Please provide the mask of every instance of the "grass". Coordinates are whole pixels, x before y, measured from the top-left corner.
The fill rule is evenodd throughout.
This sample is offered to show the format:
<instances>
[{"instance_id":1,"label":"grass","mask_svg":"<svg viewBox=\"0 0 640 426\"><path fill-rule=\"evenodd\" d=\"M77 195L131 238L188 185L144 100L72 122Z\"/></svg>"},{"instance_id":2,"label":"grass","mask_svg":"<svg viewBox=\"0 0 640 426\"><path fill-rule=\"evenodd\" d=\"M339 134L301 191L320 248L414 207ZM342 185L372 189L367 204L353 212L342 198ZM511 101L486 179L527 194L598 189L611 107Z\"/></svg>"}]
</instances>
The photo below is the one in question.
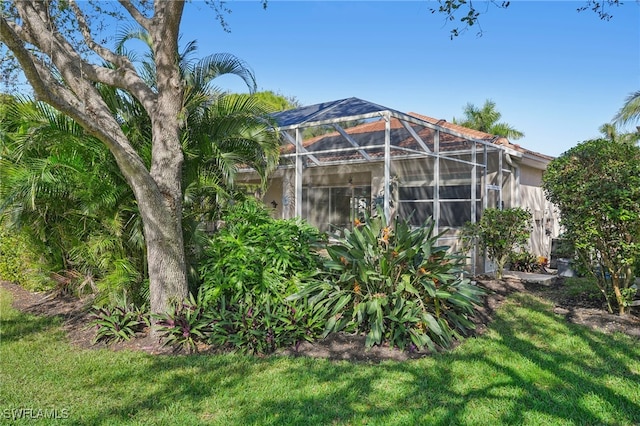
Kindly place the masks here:
<instances>
[{"instance_id":1,"label":"grass","mask_svg":"<svg viewBox=\"0 0 640 426\"><path fill-rule=\"evenodd\" d=\"M571 296L581 295L588 298L598 300L604 298L596 283L595 279L590 277L571 277L569 278L565 278L563 284L565 292Z\"/></svg>"},{"instance_id":2,"label":"grass","mask_svg":"<svg viewBox=\"0 0 640 426\"><path fill-rule=\"evenodd\" d=\"M369 425L445 424L468 425L506 424L543 425L640 425L640 343L624 335L606 335L570 324L552 313L550 305L543 300L524 294L512 296L499 312L488 333L479 338L470 339L453 351L410 362L387 362L376 365L285 357L259 358L234 355L212 356L154 356L126 351L80 350L70 346L61 330L59 320L36 317L17 312L10 307L10 294L0 291L0 424L10 424L12 414L21 413L30 417L58 416L54 424L97 425L253 424L262 425L300 424ZM32 424L33 419L19 420L15 424Z\"/></svg>"}]
</instances>

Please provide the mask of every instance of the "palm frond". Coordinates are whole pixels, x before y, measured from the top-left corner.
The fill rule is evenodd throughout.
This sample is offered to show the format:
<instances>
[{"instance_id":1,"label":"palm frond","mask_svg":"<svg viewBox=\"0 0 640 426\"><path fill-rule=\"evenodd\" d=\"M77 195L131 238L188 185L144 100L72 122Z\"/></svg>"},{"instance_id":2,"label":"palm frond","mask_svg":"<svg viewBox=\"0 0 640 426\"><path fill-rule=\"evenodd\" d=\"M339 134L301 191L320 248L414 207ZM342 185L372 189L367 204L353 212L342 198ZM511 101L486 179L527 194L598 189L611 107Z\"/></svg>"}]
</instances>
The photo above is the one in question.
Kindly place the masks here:
<instances>
[{"instance_id":1,"label":"palm frond","mask_svg":"<svg viewBox=\"0 0 640 426\"><path fill-rule=\"evenodd\" d=\"M220 76L229 74L238 76L243 80L251 94L257 90L257 85L254 73L249 65L241 59L230 53L217 53L201 59L195 66L191 73L185 75L185 80L189 86L202 89L206 91L211 81Z\"/></svg>"},{"instance_id":2,"label":"palm frond","mask_svg":"<svg viewBox=\"0 0 640 426\"><path fill-rule=\"evenodd\" d=\"M472 129L499 136L502 136L511 139L519 139L525 136L523 133L506 123L500 123L499 121L502 115L496 108L495 102L491 100L486 100L482 107L479 108L473 104L469 103L463 108L464 118L460 120L454 118L453 123Z\"/></svg>"},{"instance_id":3,"label":"palm frond","mask_svg":"<svg viewBox=\"0 0 640 426\"><path fill-rule=\"evenodd\" d=\"M632 93L627 97L623 106L618 112L614 118L615 122L620 125L626 125L640 120L640 91L635 91L637 92Z\"/></svg>"}]
</instances>

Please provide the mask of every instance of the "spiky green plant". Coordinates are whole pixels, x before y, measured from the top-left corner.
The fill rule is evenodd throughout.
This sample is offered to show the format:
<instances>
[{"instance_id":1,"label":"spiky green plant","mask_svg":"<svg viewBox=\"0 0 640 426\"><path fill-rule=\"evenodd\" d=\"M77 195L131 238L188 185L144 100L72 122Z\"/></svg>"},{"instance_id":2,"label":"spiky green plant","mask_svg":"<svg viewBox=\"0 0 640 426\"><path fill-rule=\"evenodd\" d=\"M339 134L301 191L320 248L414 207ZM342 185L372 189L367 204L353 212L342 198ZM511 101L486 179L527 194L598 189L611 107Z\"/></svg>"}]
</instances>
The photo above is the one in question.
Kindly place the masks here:
<instances>
[{"instance_id":1,"label":"spiky green plant","mask_svg":"<svg viewBox=\"0 0 640 426\"><path fill-rule=\"evenodd\" d=\"M325 281L308 283L292 298L305 297L317 309L323 311L327 318L325 334L342 330L366 334L366 347L385 343L405 349L426 347L436 351L436 345L447 347L474 328L469 316L473 314L483 292L463 276L464 257L448 252L449 247L437 245L439 235L435 235L433 220L428 220L422 227L412 228L406 220L395 218L390 226L380 210L376 217L366 217L364 222L357 221L354 231L344 230L344 237L327 248L330 259L325 265L328 275Z\"/></svg>"}]
</instances>

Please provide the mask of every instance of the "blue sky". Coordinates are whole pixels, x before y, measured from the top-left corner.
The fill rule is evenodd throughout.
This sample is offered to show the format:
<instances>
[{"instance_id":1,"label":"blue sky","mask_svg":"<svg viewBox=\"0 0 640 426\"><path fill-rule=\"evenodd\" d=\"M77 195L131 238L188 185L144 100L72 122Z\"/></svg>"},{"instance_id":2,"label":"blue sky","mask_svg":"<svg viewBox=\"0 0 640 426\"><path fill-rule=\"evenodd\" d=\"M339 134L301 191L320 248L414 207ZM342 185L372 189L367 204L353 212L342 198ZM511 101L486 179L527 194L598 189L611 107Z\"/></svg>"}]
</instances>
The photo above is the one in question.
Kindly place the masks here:
<instances>
[{"instance_id":1,"label":"blue sky","mask_svg":"<svg viewBox=\"0 0 640 426\"><path fill-rule=\"evenodd\" d=\"M295 97L305 105L355 96L404 112L412 111L447 120L462 116L463 106L470 102L480 107L487 98L495 101L504 121L524 132L526 137L515 142L529 149L556 156L582 141L597 136L599 126L610 121L630 93L640 89L640 4L632 1L611 10L613 17L608 23L590 11L576 12L584 2L556 1L512 1L508 9L489 8L480 18L483 35L477 38L475 28L451 41L449 31L454 27L440 15L431 13L429 9L438 3L423 1L270 1L265 11L257 0L227 2L232 12L226 18L232 32L224 32L207 6L198 0L187 4L182 28L183 40L198 40L200 57L217 52L230 52L248 62L255 72L259 88ZM241 92L243 88L238 78L222 77L217 84L224 89Z\"/></svg>"}]
</instances>

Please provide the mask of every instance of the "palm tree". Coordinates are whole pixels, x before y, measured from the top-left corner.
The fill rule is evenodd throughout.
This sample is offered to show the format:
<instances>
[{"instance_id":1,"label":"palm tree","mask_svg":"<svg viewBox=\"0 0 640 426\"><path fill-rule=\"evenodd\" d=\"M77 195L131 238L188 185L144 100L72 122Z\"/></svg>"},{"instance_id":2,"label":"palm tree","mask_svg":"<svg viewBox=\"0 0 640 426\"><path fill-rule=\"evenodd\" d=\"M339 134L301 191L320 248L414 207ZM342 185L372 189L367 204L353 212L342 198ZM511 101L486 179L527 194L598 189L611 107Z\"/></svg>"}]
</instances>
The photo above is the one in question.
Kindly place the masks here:
<instances>
[{"instance_id":1,"label":"palm tree","mask_svg":"<svg viewBox=\"0 0 640 426\"><path fill-rule=\"evenodd\" d=\"M491 134L506 137L506 138L516 140L524 137L524 133L517 130L508 124L503 122L499 122L501 117L501 113L497 111L495 102L487 99L481 109L470 103L467 104L464 109L464 120L459 120L453 119L453 123L469 128L485 132Z\"/></svg>"},{"instance_id":2,"label":"palm tree","mask_svg":"<svg viewBox=\"0 0 640 426\"><path fill-rule=\"evenodd\" d=\"M605 138L614 142L636 144L640 139L640 132L622 133L619 131L619 127L614 124L610 123L604 123L599 129L600 132Z\"/></svg>"},{"instance_id":3,"label":"palm tree","mask_svg":"<svg viewBox=\"0 0 640 426\"><path fill-rule=\"evenodd\" d=\"M143 284L147 277L141 221L133 195L118 169L113 158L103 145L84 133L77 123L41 104L28 101L17 103L11 114L4 114L0 128L0 218L12 227L26 226L49 259L52 271L78 271L108 293L115 289L130 288L132 298L145 293ZM240 60L229 54L212 55L199 61L189 60L196 43L190 43L181 56L181 69L186 88L183 104L184 190L184 234L188 253L198 253L201 220L216 216L222 202L236 191L234 179L239 166L253 167L263 179L277 165L279 140L264 108L250 95L227 95L211 84L221 74L236 74L246 82L251 92L255 91L255 79L251 70ZM138 101L124 92L106 86L98 88L135 148L149 165L151 145L151 123ZM155 78L155 71L143 61L141 66L150 82ZM198 261L194 255L189 263Z\"/></svg>"},{"instance_id":4,"label":"palm tree","mask_svg":"<svg viewBox=\"0 0 640 426\"><path fill-rule=\"evenodd\" d=\"M24 100L13 103L1 120L2 136L0 140L0 223L16 232L22 231L30 237L32 246L36 248L48 267L59 279L73 277L109 296L112 289L127 289L135 299L145 278L144 271L145 248L139 216L131 190L124 180L112 156L104 145L84 132L78 124L45 104Z\"/></svg>"},{"instance_id":5,"label":"palm tree","mask_svg":"<svg viewBox=\"0 0 640 426\"><path fill-rule=\"evenodd\" d=\"M246 84L250 94L254 94L257 86L254 74L248 64L229 53L213 54L199 60L192 59L198 44L192 40L179 55L181 75L185 84L185 93L183 103L184 129L183 135L185 158L183 189L195 185L207 182L202 186L219 191L234 191L234 179L239 166L254 168L264 182L268 173L276 167L279 155L279 137L273 130L274 124L269 117L269 105L262 102L263 96L231 95L212 85L217 77L230 74L240 77ZM138 119L143 108L136 107L137 100L125 98L130 105L120 106L121 110L134 111L136 115L126 114L125 124L135 119L140 134L150 134L150 122ZM128 55L123 44L128 40L137 39L151 46L148 36L143 30L130 29L121 33L117 45L117 52ZM152 87L156 77L150 49L139 63Z\"/></svg>"},{"instance_id":6,"label":"palm tree","mask_svg":"<svg viewBox=\"0 0 640 426\"><path fill-rule=\"evenodd\" d=\"M625 103L613 119L619 125L624 125L632 123L640 120L640 90L630 94L625 101Z\"/></svg>"}]
</instances>

